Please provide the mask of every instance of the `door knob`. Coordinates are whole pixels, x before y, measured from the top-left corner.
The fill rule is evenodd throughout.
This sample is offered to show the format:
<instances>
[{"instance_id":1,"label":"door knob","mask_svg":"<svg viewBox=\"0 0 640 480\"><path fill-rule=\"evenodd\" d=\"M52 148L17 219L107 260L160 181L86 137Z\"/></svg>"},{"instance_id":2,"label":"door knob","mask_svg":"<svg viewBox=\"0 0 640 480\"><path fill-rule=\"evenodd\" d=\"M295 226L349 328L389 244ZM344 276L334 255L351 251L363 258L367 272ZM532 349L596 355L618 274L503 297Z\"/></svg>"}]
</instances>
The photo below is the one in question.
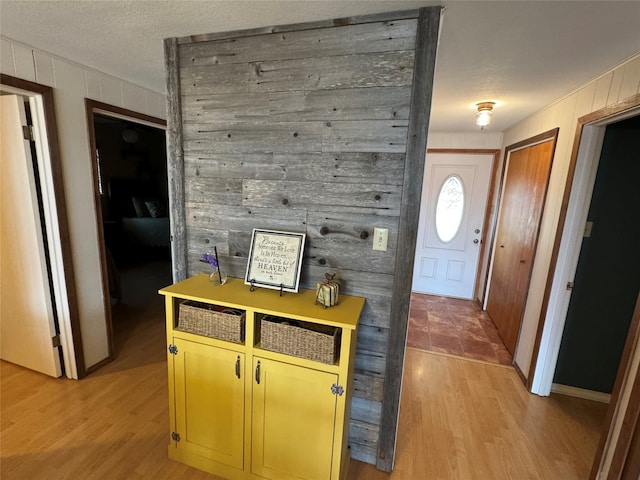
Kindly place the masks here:
<instances>
[{"instance_id":1,"label":"door knob","mask_svg":"<svg viewBox=\"0 0 640 480\"><path fill-rule=\"evenodd\" d=\"M477 229L477 228L473 231L477 234L481 233L480 232L480 229Z\"/></svg>"},{"instance_id":2,"label":"door knob","mask_svg":"<svg viewBox=\"0 0 640 480\"><path fill-rule=\"evenodd\" d=\"M478 244L479 242L479 240L478 239L474 239L473 242L474 244Z\"/></svg>"}]
</instances>

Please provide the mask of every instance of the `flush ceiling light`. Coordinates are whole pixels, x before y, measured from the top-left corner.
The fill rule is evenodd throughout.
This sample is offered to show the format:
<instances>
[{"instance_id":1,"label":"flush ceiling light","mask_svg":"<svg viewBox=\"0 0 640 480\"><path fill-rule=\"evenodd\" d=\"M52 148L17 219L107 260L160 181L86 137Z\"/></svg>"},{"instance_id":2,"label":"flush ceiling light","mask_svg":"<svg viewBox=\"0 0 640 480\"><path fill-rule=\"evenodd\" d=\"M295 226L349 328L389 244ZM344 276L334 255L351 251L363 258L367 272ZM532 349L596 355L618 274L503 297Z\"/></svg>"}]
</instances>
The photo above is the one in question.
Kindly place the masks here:
<instances>
[{"instance_id":1,"label":"flush ceiling light","mask_svg":"<svg viewBox=\"0 0 640 480\"><path fill-rule=\"evenodd\" d=\"M483 102L476 104L477 109L476 120L476 124L481 127L481 129L490 124L492 115L492 111L495 104L495 102Z\"/></svg>"}]
</instances>

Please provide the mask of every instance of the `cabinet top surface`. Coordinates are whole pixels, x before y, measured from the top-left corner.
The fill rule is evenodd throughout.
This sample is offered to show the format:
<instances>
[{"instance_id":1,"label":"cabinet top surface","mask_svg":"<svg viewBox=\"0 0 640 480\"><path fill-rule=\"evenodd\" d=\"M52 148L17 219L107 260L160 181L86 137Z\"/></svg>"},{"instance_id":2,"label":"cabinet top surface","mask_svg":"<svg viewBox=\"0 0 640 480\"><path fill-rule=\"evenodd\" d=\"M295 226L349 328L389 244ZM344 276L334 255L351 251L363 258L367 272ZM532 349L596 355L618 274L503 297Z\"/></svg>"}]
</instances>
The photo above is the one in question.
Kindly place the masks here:
<instances>
[{"instance_id":1,"label":"cabinet top surface","mask_svg":"<svg viewBox=\"0 0 640 480\"><path fill-rule=\"evenodd\" d=\"M300 289L298 293L285 292L281 298L279 291L270 289L258 288L252 292L242 279L229 278L226 284L221 286L212 286L207 274L201 274L161 289L159 293L169 297L173 297L210 303L217 303L279 316L292 316L311 321L324 323L345 328L355 329L365 302L365 298L339 294L339 305L324 309L321 305L315 305L315 290Z\"/></svg>"}]
</instances>

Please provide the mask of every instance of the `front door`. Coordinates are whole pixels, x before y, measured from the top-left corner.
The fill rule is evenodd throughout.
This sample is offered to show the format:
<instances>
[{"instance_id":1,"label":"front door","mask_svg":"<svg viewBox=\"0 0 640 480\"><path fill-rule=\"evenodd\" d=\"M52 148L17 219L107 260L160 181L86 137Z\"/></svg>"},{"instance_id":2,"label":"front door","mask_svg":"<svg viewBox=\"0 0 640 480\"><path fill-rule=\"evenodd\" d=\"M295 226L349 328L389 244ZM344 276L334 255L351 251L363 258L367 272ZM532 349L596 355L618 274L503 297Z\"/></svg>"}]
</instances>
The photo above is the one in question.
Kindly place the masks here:
<instances>
[{"instance_id":1,"label":"front door","mask_svg":"<svg viewBox=\"0 0 640 480\"><path fill-rule=\"evenodd\" d=\"M473 299L480 255L486 205L494 155L489 153L427 153L418 235L417 239L412 290L417 292L469 299Z\"/></svg>"},{"instance_id":2,"label":"front door","mask_svg":"<svg viewBox=\"0 0 640 480\"><path fill-rule=\"evenodd\" d=\"M555 145L555 135L552 139L516 150L510 153L508 151L500 203L486 306L486 310L496 326L499 334L510 353L514 354L529 286L530 277L534 258Z\"/></svg>"},{"instance_id":3,"label":"front door","mask_svg":"<svg viewBox=\"0 0 640 480\"><path fill-rule=\"evenodd\" d=\"M61 376L62 371L58 348L53 346L52 339L56 334L53 303L50 288L34 171L29 142L24 140L22 126L26 124L23 98L15 95L0 96L1 125L0 148L0 284L0 351L2 359L55 377Z\"/></svg>"}]
</instances>

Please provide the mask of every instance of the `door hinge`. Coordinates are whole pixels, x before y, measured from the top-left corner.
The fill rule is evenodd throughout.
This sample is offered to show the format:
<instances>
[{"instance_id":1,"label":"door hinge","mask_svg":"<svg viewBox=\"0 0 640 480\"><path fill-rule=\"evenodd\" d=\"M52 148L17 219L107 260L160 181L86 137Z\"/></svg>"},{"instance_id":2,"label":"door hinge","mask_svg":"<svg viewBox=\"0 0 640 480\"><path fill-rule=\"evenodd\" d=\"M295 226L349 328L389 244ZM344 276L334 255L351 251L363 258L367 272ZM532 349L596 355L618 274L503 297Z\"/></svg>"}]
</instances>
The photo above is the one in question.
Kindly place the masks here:
<instances>
[{"instance_id":1,"label":"door hinge","mask_svg":"<svg viewBox=\"0 0 640 480\"><path fill-rule=\"evenodd\" d=\"M28 125L24 125L22 126L23 132L23 137L25 140L32 141L34 140L33 130L32 126Z\"/></svg>"},{"instance_id":2,"label":"door hinge","mask_svg":"<svg viewBox=\"0 0 640 480\"><path fill-rule=\"evenodd\" d=\"M169 352L174 355L176 355L178 353L178 349L176 345L170 344L168 348Z\"/></svg>"},{"instance_id":3,"label":"door hinge","mask_svg":"<svg viewBox=\"0 0 640 480\"><path fill-rule=\"evenodd\" d=\"M569 291L573 290L574 286L574 283L572 282L567 282L566 286L566 290Z\"/></svg>"},{"instance_id":4,"label":"door hinge","mask_svg":"<svg viewBox=\"0 0 640 480\"><path fill-rule=\"evenodd\" d=\"M56 336L52 337L52 344L53 348L56 348L61 346L61 342L60 337L59 335L54 335Z\"/></svg>"},{"instance_id":5,"label":"door hinge","mask_svg":"<svg viewBox=\"0 0 640 480\"><path fill-rule=\"evenodd\" d=\"M174 432L172 432L171 435L172 440L178 442L180 441L180 435L178 433Z\"/></svg>"},{"instance_id":6,"label":"door hinge","mask_svg":"<svg viewBox=\"0 0 640 480\"><path fill-rule=\"evenodd\" d=\"M331 390L334 395L342 396L344 392L344 390L343 386L335 384L334 383L331 387Z\"/></svg>"}]
</instances>

